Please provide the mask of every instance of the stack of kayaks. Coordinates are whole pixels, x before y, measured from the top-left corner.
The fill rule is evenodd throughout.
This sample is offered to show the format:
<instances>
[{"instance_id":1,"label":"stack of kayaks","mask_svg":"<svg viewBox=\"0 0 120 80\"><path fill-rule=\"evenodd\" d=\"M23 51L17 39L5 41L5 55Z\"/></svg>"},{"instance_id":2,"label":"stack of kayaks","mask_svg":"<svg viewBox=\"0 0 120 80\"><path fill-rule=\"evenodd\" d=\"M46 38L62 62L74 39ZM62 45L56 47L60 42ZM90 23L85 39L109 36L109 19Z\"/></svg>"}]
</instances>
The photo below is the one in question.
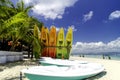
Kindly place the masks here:
<instances>
[{"instance_id":1,"label":"stack of kayaks","mask_svg":"<svg viewBox=\"0 0 120 80\"><path fill-rule=\"evenodd\" d=\"M41 39L42 51L41 56L42 56L39 62L41 63L41 66L36 66L25 69L24 69L20 72L24 73L27 78L29 78L29 80L79 80L91 77L96 75L97 74L102 73L100 72L104 71L104 67L101 64L95 63L90 62L86 61L70 60L66 60L69 59L70 51L72 46L73 36L72 28L70 27L68 30L67 35L66 33L66 37L64 40L64 30L62 27L59 31L57 37L56 35L56 28L53 26L52 26L49 33L48 28L42 27L41 32ZM59 59L54 59L57 58ZM57 38L57 41L56 39ZM50 57L47 57L48 56Z\"/></svg>"},{"instance_id":2,"label":"stack of kayaks","mask_svg":"<svg viewBox=\"0 0 120 80\"><path fill-rule=\"evenodd\" d=\"M73 65L63 66L57 66L59 62L55 65L43 66L42 65L40 66L31 67L26 69L24 69L23 68L22 73L24 73L27 78L29 78L29 80L79 80L91 77L96 75L97 74L98 74L103 71L104 71L104 67L100 64L96 63L84 62L86 63L81 62L83 63L79 63L80 61L77 62L75 61L72 62ZM53 59L49 58L45 58L45 57L41 60L45 61L43 60L49 61ZM67 60L62 60L62 63L65 63L66 61ZM54 58L52 62L54 62L55 59ZM69 64L69 61L68 62Z\"/></svg>"},{"instance_id":3,"label":"stack of kayaks","mask_svg":"<svg viewBox=\"0 0 120 80\"><path fill-rule=\"evenodd\" d=\"M73 36L72 27L69 27L68 31L66 35L66 37L65 39L64 33L64 29L62 28L61 27L59 31L57 35L56 28L57 27L53 26L50 28L50 31L48 31L48 28L42 27L41 32L41 46L42 44L41 55L43 57L48 57L48 56L53 58L64 59L69 59L70 51L72 46Z\"/></svg>"}]
</instances>

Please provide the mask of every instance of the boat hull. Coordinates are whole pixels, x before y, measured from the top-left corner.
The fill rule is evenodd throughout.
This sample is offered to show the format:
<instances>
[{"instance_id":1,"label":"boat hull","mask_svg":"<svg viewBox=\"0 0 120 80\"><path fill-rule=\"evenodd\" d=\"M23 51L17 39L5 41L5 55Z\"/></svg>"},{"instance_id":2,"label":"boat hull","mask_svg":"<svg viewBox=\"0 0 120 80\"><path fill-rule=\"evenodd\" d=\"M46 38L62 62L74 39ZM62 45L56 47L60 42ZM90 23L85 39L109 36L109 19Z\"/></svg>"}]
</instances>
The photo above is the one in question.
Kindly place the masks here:
<instances>
[{"instance_id":1,"label":"boat hull","mask_svg":"<svg viewBox=\"0 0 120 80\"><path fill-rule=\"evenodd\" d=\"M49 63L44 62L40 62L40 64L45 66L49 66L53 65L61 67L69 67L71 65L62 65Z\"/></svg>"},{"instance_id":2,"label":"boat hull","mask_svg":"<svg viewBox=\"0 0 120 80\"><path fill-rule=\"evenodd\" d=\"M84 64L71 66L70 67L66 67L50 66L38 66L25 69L22 70L22 73L24 73L26 77L30 80L79 80L91 77L96 75L102 72L103 70L104 72L104 68L101 64L93 63L89 63L91 64L82 65Z\"/></svg>"},{"instance_id":3,"label":"boat hull","mask_svg":"<svg viewBox=\"0 0 120 80\"><path fill-rule=\"evenodd\" d=\"M87 61L83 61L75 60L77 61L73 60L68 60L56 59L48 58L44 58L42 59L38 62L42 65L46 66L51 65L62 66L66 66L66 67L78 64L89 64L89 62Z\"/></svg>"},{"instance_id":4,"label":"boat hull","mask_svg":"<svg viewBox=\"0 0 120 80\"><path fill-rule=\"evenodd\" d=\"M29 74L25 74L26 77L30 79L28 80L80 80L91 77L91 76L95 76L96 74L89 75L83 76L78 76L72 77L74 76L69 77L65 77L53 76L49 76L39 75Z\"/></svg>"}]
</instances>

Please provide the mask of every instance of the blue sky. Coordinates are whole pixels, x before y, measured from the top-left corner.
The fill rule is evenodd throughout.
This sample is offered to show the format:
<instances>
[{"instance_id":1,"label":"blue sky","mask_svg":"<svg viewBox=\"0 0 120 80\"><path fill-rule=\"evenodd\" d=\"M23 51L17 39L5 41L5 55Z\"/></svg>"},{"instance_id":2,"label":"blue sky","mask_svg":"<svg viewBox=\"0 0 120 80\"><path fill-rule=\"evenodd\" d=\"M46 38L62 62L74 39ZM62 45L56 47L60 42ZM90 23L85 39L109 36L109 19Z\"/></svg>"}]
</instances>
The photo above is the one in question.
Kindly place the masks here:
<instances>
[{"instance_id":1,"label":"blue sky","mask_svg":"<svg viewBox=\"0 0 120 80\"><path fill-rule=\"evenodd\" d=\"M37 18L44 23L46 27L50 28L51 25L55 25L57 28L58 30L60 27L64 27L66 33L69 26L72 26L74 30L73 35L74 33L73 38L74 38L73 45L75 48L73 51L75 50L79 52L82 52L79 49L82 48L84 48L83 52L87 51L88 48L84 47L87 46L93 46L89 49L95 49L95 52L100 51L100 50L96 50L96 48L102 47L108 47L106 51L109 51L109 49L113 48L116 50L111 50L111 52L114 51L120 52L119 48L120 48L117 44L120 44L120 4L120 0L24 0L26 6L30 5L34 5L34 9L33 7L29 14ZM97 47L92 47L95 46ZM116 49L117 46L117 51ZM100 49L102 50L104 49ZM109 47L108 46L111 46ZM78 48L78 51L77 49Z\"/></svg>"}]
</instances>

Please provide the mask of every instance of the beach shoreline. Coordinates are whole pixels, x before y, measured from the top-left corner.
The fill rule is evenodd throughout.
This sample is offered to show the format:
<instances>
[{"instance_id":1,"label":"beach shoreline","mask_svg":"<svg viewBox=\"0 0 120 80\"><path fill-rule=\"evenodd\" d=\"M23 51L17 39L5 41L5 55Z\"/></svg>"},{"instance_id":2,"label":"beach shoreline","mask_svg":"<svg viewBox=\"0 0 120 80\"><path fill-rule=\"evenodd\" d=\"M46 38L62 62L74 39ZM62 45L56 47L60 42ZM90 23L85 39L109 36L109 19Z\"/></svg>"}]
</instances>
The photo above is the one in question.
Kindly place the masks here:
<instances>
[{"instance_id":1,"label":"beach shoreline","mask_svg":"<svg viewBox=\"0 0 120 80\"><path fill-rule=\"evenodd\" d=\"M92 58L82 57L70 56L70 60L79 60L91 62L99 63L103 65L105 69L105 71L94 77L92 77L86 80L119 80L120 78L119 73L120 75L120 68L119 70L120 66L120 61L115 60L101 59ZM11 63L3 64L1 65L0 63L0 76L1 74L0 79L1 80L20 80L20 71L23 69L34 66L38 66L38 63L35 62L30 60L25 60L23 61ZM28 80L23 74L22 76L22 80Z\"/></svg>"}]
</instances>

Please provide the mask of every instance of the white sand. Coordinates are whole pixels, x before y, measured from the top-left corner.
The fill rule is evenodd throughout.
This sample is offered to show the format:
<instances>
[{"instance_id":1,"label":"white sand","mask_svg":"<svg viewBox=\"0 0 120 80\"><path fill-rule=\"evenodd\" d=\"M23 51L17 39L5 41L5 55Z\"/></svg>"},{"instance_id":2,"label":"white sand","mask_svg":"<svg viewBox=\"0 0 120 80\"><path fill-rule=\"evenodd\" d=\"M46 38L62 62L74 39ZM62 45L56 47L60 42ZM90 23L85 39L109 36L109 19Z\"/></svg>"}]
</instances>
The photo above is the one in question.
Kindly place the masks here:
<instances>
[{"instance_id":1,"label":"white sand","mask_svg":"<svg viewBox=\"0 0 120 80\"><path fill-rule=\"evenodd\" d=\"M99 63L103 65L104 65L104 66L106 70L106 74L105 72L100 75L97 76L86 80L120 80L120 61L113 60L101 59L89 58L75 57L71 56L70 59L73 60L81 60L86 61ZM20 80L19 76L20 78L20 70L25 69L23 68L28 68L28 67L36 65L37 64L33 64L32 65L30 61L26 62L27 61L23 62L17 63L19 62L15 63L8 63L3 66L4 65L0 65L0 80ZM24 76L23 74L23 80L28 80L28 79L24 77ZM30 64L28 64L29 62ZM1 71L2 70L4 71Z\"/></svg>"},{"instance_id":2,"label":"white sand","mask_svg":"<svg viewBox=\"0 0 120 80\"><path fill-rule=\"evenodd\" d=\"M94 80L120 80L120 61L113 60L101 59L91 58L87 58L83 57L85 58L81 57L75 57L71 56L70 59L75 60L81 60L86 61L99 63L103 65L106 71L106 74L105 74L97 79Z\"/></svg>"},{"instance_id":3,"label":"white sand","mask_svg":"<svg viewBox=\"0 0 120 80\"><path fill-rule=\"evenodd\" d=\"M23 69L33 66L37 66L39 65L35 62L31 62L30 60L27 60L23 61L11 63L7 63L7 64L0 65L0 80L20 80L20 71ZM22 75L22 80L28 80L27 77L26 79L23 73ZM2 70L4 71L1 71Z\"/></svg>"},{"instance_id":4,"label":"white sand","mask_svg":"<svg viewBox=\"0 0 120 80\"><path fill-rule=\"evenodd\" d=\"M18 65L20 66L16 66L14 67L5 69L3 72L0 72L0 80L20 80L20 70L26 68L28 66L22 66ZM28 79L23 79L26 80Z\"/></svg>"}]
</instances>

